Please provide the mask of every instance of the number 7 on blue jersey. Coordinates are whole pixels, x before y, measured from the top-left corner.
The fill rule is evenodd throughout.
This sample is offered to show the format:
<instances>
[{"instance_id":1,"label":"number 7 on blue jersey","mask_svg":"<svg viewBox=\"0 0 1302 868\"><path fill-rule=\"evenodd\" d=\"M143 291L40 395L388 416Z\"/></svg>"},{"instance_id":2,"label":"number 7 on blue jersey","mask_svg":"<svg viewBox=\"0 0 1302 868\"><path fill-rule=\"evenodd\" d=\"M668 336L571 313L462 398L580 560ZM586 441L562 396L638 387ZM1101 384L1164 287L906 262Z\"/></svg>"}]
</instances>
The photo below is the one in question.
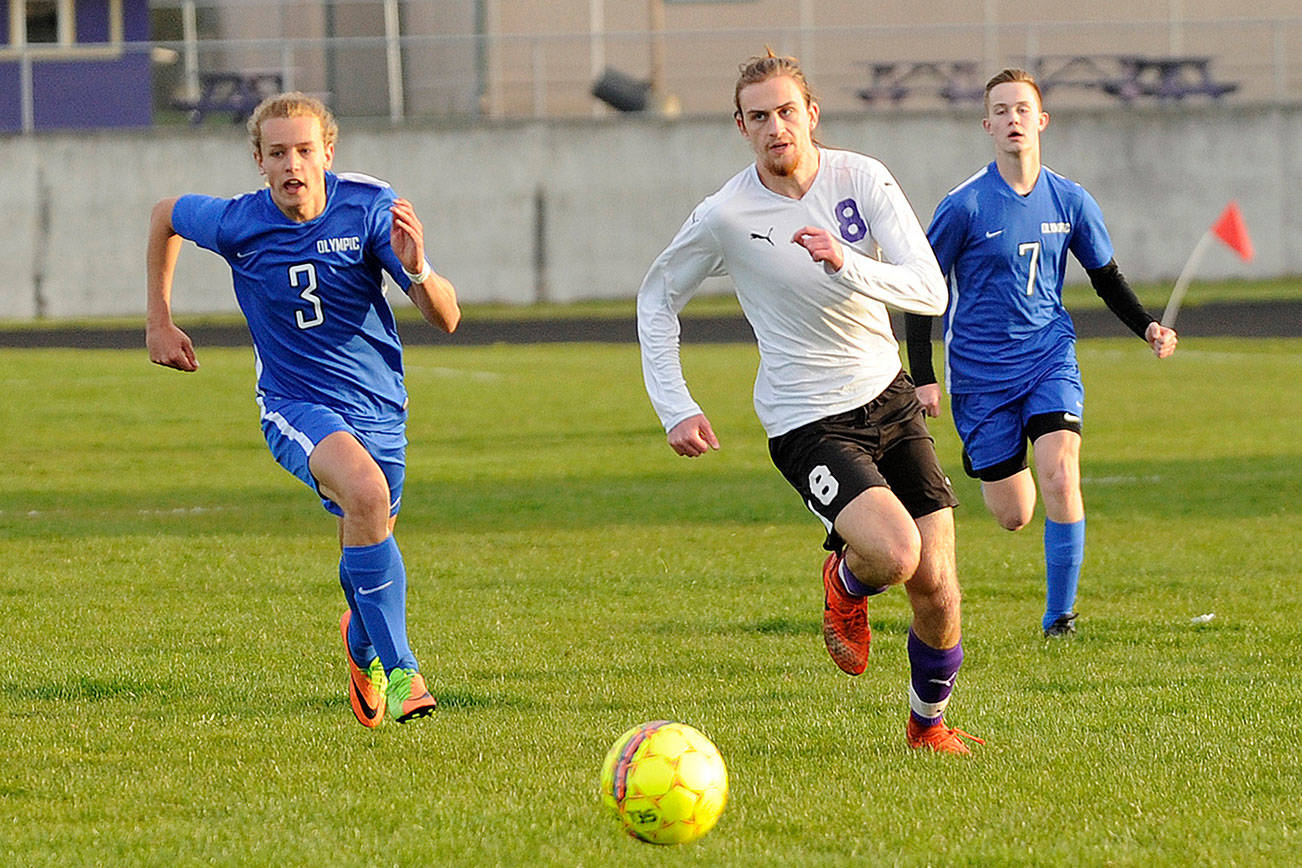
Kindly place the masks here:
<instances>
[{"instance_id":1,"label":"number 7 on blue jersey","mask_svg":"<svg viewBox=\"0 0 1302 868\"><path fill-rule=\"evenodd\" d=\"M1038 262L1041 244L1038 240L1034 242L1025 242L1018 245L1018 255L1025 255L1029 252L1030 256L1029 271L1026 286L1026 295L1031 296L1034 292L1034 286L1038 268Z\"/></svg>"}]
</instances>

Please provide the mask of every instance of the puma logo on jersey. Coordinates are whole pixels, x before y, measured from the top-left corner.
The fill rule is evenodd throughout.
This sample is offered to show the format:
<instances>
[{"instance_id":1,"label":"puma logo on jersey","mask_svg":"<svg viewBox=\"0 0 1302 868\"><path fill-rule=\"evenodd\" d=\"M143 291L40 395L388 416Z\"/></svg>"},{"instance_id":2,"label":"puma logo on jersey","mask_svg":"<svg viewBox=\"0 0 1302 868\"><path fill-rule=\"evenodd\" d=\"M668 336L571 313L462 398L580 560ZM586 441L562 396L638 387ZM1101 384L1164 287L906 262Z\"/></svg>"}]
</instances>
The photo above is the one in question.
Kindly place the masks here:
<instances>
[{"instance_id":1,"label":"puma logo on jersey","mask_svg":"<svg viewBox=\"0 0 1302 868\"><path fill-rule=\"evenodd\" d=\"M1066 234L1071 232L1071 226L1070 222L1041 222L1041 234Z\"/></svg>"},{"instance_id":2,"label":"puma logo on jersey","mask_svg":"<svg viewBox=\"0 0 1302 868\"><path fill-rule=\"evenodd\" d=\"M316 240L316 251L323 254L345 252L356 252L361 250L360 236L340 237Z\"/></svg>"},{"instance_id":3,"label":"puma logo on jersey","mask_svg":"<svg viewBox=\"0 0 1302 868\"><path fill-rule=\"evenodd\" d=\"M765 235L753 232L749 233L752 240L763 240L768 242L771 246L775 246L771 236L774 229L771 227Z\"/></svg>"}]
</instances>

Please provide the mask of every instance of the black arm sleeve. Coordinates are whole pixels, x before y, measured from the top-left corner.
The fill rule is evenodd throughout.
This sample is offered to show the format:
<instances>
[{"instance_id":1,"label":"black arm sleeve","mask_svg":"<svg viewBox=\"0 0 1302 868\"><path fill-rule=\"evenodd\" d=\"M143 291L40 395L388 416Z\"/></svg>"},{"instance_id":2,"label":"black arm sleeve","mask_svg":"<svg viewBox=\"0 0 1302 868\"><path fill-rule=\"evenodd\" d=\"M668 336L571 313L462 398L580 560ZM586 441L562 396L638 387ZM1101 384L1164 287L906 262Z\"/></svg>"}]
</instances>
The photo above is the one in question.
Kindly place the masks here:
<instances>
[{"instance_id":1,"label":"black arm sleeve","mask_svg":"<svg viewBox=\"0 0 1302 868\"><path fill-rule=\"evenodd\" d=\"M933 384L937 382L932 360L932 338L933 322L938 318L919 314L905 313L905 325L907 352L911 378L917 386Z\"/></svg>"},{"instance_id":2,"label":"black arm sleeve","mask_svg":"<svg viewBox=\"0 0 1302 868\"><path fill-rule=\"evenodd\" d=\"M1112 312L1130 329L1143 339L1148 326L1156 320L1146 311L1121 273L1114 259L1102 268L1087 270L1093 287L1098 295Z\"/></svg>"}]
</instances>

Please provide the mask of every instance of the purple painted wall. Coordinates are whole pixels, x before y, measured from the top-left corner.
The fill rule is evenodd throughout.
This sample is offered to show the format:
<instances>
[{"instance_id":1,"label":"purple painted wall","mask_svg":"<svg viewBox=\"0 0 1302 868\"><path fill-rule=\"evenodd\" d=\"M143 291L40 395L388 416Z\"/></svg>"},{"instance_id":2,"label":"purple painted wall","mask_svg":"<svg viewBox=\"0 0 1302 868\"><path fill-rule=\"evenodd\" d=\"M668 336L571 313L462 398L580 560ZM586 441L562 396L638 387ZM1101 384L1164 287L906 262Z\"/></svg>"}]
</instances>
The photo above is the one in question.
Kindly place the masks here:
<instances>
[{"instance_id":1,"label":"purple painted wall","mask_svg":"<svg viewBox=\"0 0 1302 868\"><path fill-rule=\"evenodd\" d=\"M0 133L15 131L21 129L21 108L18 97L20 92L19 70L17 64L0 64Z\"/></svg>"},{"instance_id":2,"label":"purple painted wall","mask_svg":"<svg viewBox=\"0 0 1302 868\"><path fill-rule=\"evenodd\" d=\"M150 57L146 46L130 44L147 42L150 36L148 0L123 0L123 36L127 45L116 59L42 57L31 62L35 128L40 129L80 129L149 126L152 122ZM78 44L105 44L110 37L109 0L74 0ZM0 62L0 133L21 131L20 70L18 61ZM10 0L0 0L0 43L8 44Z\"/></svg>"},{"instance_id":3,"label":"purple painted wall","mask_svg":"<svg viewBox=\"0 0 1302 868\"><path fill-rule=\"evenodd\" d=\"M132 51L116 61L47 61L33 66L34 120L37 129L85 129L107 127L149 126L152 122L149 55Z\"/></svg>"},{"instance_id":4,"label":"purple painted wall","mask_svg":"<svg viewBox=\"0 0 1302 868\"><path fill-rule=\"evenodd\" d=\"M108 41L109 31L107 16L107 7L99 4L80 0L75 7L76 39L78 43L103 43Z\"/></svg>"}]
</instances>

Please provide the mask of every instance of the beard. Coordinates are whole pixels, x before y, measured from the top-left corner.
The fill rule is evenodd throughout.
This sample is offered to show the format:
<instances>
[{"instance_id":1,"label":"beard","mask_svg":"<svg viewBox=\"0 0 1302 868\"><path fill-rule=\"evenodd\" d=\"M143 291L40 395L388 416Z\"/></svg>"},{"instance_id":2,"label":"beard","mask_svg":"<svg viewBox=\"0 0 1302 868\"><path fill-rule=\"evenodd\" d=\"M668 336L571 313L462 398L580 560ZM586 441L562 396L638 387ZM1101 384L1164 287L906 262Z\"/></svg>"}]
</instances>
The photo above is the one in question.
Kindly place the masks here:
<instances>
[{"instance_id":1,"label":"beard","mask_svg":"<svg viewBox=\"0 0 1302 868\"><path fill-rule=\"evenodd\" d=\"M801 155L794 145L784 154L777 156L767 153L764 162L764 167L771 174L777 177L788 177L794 174L801 162Z\"/></svg>"}]
</instances>

